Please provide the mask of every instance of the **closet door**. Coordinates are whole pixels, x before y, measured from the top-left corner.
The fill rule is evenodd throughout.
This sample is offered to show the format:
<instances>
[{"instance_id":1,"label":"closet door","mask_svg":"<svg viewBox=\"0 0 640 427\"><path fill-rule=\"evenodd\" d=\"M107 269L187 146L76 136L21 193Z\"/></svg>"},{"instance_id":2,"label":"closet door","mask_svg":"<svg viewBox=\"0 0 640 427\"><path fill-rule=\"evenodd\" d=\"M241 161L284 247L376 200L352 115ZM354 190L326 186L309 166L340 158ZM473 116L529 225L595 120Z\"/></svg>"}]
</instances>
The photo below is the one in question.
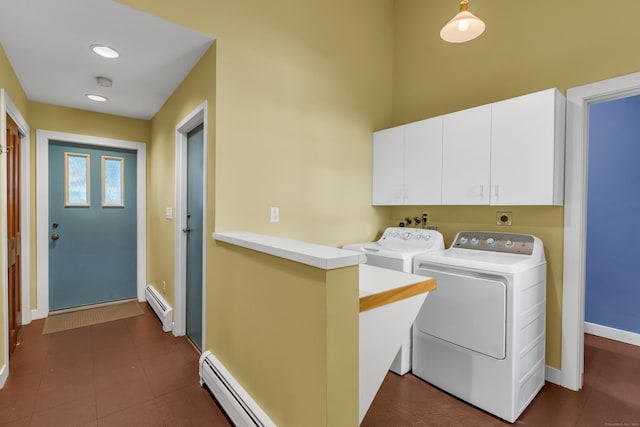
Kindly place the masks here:
<instances>
[{"instance_id":1,"label":"closet door","mask_svg":"<svg viewBox=\"0 0 640 427\"><path fill-rule=\"evenodd\" d=\"M9 347L8 351L10 356L18 344L17 336L22 323L22 297L21 290L22 286L21 271L22 267L21 246L21 188L20 169L21 141L18 126L10 116L6 114L6 141L7 145L6 160L7 167L6 172L7 198L6 203L7 209L6 213L7 229L7 275L8 319Z\"/></svg>"}]
</instances>

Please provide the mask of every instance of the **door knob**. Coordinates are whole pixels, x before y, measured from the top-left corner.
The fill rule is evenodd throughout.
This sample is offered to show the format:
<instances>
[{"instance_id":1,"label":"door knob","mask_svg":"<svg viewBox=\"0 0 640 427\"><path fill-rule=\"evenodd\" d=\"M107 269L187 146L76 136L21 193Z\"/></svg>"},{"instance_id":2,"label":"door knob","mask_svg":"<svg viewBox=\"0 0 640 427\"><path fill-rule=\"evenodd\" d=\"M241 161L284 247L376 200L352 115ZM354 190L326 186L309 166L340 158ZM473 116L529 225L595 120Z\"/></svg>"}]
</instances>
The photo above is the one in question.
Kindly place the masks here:
<instances>
[{"instance_id":1,"label":"door knob","mask_svg":"<svg viewBox=\"0 0 640 427\"><path fill-rule=\"evenodd\" d=\"M60 238L59 234L55 233L57 234L53 234L51 237L52 240L56 241Z\"/></svg>"},{"instance_id":2,"label":"door knob","mask_svg":"<svg viewBox=\"0 0 640 427\"><path fill-rule=\"evenodd\" d=\"M185 229L184 227L182 231L185 233L190 233L191 230L190 227L186 227Z\"/></svg>"}]
</instances>

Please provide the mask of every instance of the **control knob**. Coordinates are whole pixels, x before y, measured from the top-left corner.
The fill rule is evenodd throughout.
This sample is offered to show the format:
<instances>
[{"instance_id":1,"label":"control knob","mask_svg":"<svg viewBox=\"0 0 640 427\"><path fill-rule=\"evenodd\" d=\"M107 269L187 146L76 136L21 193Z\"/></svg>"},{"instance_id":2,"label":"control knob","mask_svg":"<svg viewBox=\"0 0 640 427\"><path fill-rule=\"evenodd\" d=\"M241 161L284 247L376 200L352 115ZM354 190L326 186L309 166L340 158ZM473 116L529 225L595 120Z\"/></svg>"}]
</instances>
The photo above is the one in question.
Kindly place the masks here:
<instances>
[{"instance_id":1,"label":"control knob","mask_svg":"<svg viewBox=\"0 0 640 427\"><path fill-rule=\"evenodd\" d=\"M492 247L496 245L496 241L495 238L491 237L488 237L486 241L487 245Z\"/></svg>"}]
</instances>

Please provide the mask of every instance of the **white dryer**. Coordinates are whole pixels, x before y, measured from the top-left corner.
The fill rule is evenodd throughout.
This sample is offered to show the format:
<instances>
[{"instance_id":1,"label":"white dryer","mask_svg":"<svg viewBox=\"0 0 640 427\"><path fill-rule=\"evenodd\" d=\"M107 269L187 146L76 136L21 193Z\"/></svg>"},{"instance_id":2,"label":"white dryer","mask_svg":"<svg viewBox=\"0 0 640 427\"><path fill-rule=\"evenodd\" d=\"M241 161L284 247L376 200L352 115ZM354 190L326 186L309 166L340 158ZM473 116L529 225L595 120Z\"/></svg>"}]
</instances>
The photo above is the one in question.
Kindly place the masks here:
<instances>
[{"instance_id":1,"label":"white dryer","mask_svg":"<svg viewBox=\"0 0 640 427\"><path fill-rule=\"evenodd\" d=\"M380 239L374 242L347 244L342 248L365 253L367 259L366 264L409 273L413 273L413 260L415 256L431 251L444 250L444 240L442 234L436 230L401 227L389 227L384 232ZM412 335L409 331L400 349L390 368L392 372L403 375L411 370L412 346L411 348Z\"/></svg>"},{"instance_id":2,"label":"white dryer","mask_svg":"<svg viewBox=\"0 0 640 427\"><path fill-rule=\"evenodd\" d=\"M518 234L490 232L459 232L450 248L441 251L425 253L414 258L414 273L436 278L438 289L429 295L416 319L413 329L413 374L437 387L509 422L514 422L544 385L545 370L546 263L542 242L534 236Z\"/></svg>"}]
</instances>

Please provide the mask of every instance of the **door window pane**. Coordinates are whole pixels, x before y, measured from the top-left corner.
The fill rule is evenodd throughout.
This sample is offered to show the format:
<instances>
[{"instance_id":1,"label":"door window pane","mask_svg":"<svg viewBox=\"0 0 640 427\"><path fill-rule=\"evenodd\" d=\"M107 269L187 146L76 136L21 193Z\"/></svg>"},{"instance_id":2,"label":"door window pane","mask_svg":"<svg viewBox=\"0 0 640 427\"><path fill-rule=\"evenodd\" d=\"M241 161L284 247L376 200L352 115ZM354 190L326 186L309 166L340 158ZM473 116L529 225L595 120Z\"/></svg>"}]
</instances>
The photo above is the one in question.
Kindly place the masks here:
<instances>
[{"instance_id":1,"label":"door window pane","mask_svg":"<svg viewBox=\"0 0 640 427\"><path fill-rule=\"evenodd\" d=\"M80 154L67 152L64 154L65 162L64 167L65 175L65 206L90 206L90 166L89 162L90 156L87 154Z\"/></svg>"},{"instance_id":2,"label":"door window pane","mask_svg":"<svg viewBox=\"0 0 640 427\"><path fill-rule=\"evenodd\" d=\"M102 156L102 203L103 207L124 207L124 158L107 156Z\"/></svg>"}]
</instances>

